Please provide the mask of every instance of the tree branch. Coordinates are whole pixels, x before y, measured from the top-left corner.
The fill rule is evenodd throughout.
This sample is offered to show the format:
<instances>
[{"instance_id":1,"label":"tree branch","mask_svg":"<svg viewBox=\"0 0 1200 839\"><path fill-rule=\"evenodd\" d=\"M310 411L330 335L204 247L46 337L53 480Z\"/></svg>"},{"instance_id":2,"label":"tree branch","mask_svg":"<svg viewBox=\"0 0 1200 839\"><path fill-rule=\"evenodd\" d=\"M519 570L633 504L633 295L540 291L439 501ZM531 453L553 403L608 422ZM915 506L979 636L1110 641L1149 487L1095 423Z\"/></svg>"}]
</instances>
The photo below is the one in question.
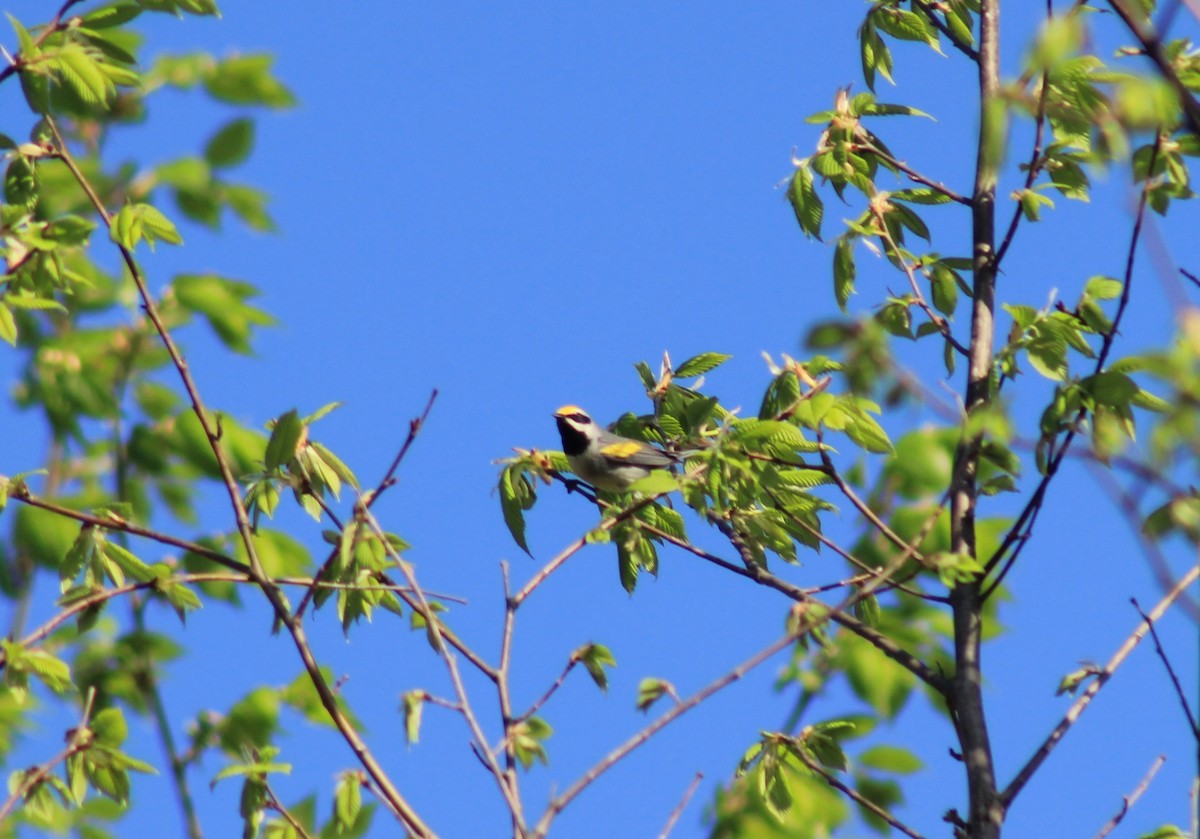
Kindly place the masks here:
<instances>
[{"instance_id":1,"label":"tree branch","mask_svg":"<svg viewBox=\"0 0 1200 839\"><path fill-rule=\"evenodd\" d=\"M278 620L287 630L323 707L364 768L375 782L389 806L410 832L419 837L433 836L432 832L395 786L339 706L336 695L319 668L303 628L303 622L295 619L277 589L266 575L256 549L253 531L239 487L221 443L219 430L211 419L187 364L161 317L144 275L130 250L122 245L116 245L134 283L144 312L153 325L177 372L217 464L249 563L249 572L267 599ZM57 145L55 152L84 192L107 227L111 227L113 217L75 161L53 118L48 113L45 118Z\"/></svg>"},{"instance_id":2,"label":"tree branch","mask_svg":"<svg viewBox=\"0 0 1200 839\"><path fill-rule=\"evenodd\" d=\"M1016 797L1082 714L1095 696L1105 685L1149 631L1149 627L1162 616L1183 591L1200 578L1200 563L1190 569L1171 591L1166 594L1116 651L1101 671L1097 674L1036 751L1000 795L1000 801L1005 809L1009 808Z\"/></svg>"}]
</instances>

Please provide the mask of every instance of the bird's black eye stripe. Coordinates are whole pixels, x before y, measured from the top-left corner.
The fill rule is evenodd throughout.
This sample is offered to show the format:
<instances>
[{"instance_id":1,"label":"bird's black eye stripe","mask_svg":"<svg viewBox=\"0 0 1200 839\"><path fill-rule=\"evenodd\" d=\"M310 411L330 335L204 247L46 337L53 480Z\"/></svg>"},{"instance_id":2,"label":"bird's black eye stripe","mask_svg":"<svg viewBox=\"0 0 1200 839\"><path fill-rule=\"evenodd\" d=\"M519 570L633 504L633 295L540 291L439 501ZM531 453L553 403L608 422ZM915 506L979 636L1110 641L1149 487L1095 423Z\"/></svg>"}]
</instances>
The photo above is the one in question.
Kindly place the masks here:
<instances>
[{"instance_id":1,"label":"bird's black eye stripe","mask_svg":"<svg viewBox=\"0 0 1200 839\"><path fill-rule=\"evenodd\" d=\"M569 417L573 421L583 425L590 424L592 421L590 417L583 413L574 413Z\"/></svg>"}]
</instances>

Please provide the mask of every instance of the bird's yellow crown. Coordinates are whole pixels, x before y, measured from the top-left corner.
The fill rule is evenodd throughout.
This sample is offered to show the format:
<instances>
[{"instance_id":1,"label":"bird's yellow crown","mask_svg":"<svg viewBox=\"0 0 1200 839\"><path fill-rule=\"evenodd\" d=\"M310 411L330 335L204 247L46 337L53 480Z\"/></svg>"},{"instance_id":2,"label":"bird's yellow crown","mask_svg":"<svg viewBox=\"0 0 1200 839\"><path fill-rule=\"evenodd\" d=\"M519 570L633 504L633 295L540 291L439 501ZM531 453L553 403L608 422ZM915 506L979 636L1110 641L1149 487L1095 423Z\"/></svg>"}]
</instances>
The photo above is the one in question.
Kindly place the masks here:
<instances>
[{"instance_id":1,"label":"bird's yellow crown","mask_svg":"<svg viewBox=\"0 0 1200 839\"><path fill-rule=\"evenodd\" d=\"M568 404L557 409L554 414L555 416L564 417L579 413L587 414L581 407L572 404Z\"/></svg>"}]
</instances>

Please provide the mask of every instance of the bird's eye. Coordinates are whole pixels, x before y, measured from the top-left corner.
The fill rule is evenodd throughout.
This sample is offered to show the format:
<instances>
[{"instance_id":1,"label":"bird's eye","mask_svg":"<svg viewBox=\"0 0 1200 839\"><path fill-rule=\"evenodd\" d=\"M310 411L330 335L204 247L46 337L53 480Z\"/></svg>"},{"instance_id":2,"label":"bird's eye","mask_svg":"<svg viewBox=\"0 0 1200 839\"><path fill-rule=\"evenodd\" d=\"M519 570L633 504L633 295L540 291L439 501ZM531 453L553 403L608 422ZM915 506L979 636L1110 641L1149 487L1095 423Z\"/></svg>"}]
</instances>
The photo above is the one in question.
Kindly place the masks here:
<instances>
[{"instance_id":1,"label":"bird's eye","mask_svg":"<svg viewBox=\"0 0 1200 839\"><path fill-rule=\"evenodd\" d=\"M590 424L592 421L588 415L581 413L576 413L571 416L572 420L582 425Z\"/></svg>"}]
</instances>

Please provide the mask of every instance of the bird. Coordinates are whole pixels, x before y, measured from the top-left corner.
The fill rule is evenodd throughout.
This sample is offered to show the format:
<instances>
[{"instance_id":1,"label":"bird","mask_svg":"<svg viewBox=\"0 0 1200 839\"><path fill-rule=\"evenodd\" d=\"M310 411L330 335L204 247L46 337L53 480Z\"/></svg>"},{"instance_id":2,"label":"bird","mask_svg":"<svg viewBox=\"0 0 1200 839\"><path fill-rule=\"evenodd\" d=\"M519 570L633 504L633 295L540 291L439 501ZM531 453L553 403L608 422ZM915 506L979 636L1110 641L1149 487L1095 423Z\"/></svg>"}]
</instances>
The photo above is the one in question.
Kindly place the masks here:
<instances>
[{"instance_id":1,"label":"bird","mask_svg":"<svg viewBox=\"0 0 1200 839\"><path fill-rule=\"evenodd\" d=\"M575 405L565 405L554 412L564 451L573 473L597 489L614 492L625 492L633 484L657 469L664 469L681 462L682 456L656 447L642 441L620 436L597 425L587 412Z\"/></svg>"}]
</instances>

